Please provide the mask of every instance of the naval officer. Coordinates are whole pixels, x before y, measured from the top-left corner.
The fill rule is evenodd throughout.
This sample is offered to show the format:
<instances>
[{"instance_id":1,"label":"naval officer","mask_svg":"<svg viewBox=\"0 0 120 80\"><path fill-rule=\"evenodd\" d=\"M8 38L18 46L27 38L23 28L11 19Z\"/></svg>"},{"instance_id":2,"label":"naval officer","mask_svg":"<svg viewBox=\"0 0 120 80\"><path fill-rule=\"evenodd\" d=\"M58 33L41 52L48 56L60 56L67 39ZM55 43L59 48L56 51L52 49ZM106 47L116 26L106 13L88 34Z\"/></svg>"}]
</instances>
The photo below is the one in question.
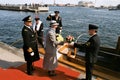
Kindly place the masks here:
<instances>
[{"instance_id":1,"label":"naval officer","mask_svg":"<svg viewBox=\"0 0 120 80\"><path fill-rule=\"evenodd\" d=\"M43 27L43 23L38 16L37 18L36 16L35 21L35 22L33 26L33 30L36 32L36 36L39 44L43 47L44 47L43 40L43 33L44 33L43 29L44 25Z\"/></svg>"},{"instance_id":2,"label":"naval officer","mask_svg":"<svg viewBox=\"0 0 120 80\"><path fill-rule=\"evenodd\" d=\"M55 15L50 15L45 19L49 21L55 20L58 24L59 24L57 28L56 29L56 33L59 34L61 33L62 27L62 18L59 13L61 12L57 11L54 11Z\"/></svg>"},{"instance_id":3,"label":"naval officer","mask_svg":"<svg viewBox=\"0 0 120 80\"><path fill-rule=\"evenodd\" d=\"M99 51L100 45L100 39L98 35L97 36L98 26L91 24L89 24L89 28L88 32L91 37L89 39L85 44L82 44L74 43L74 47L82 48L83 49L84 48L86 53L85 56L86 64L85 62L86 68L86 79L80 79L83 80L92 80L92 73L94 64L97 62L97 56Z\"/></svg>"},{"instance_id":4,"label":"naval officer","mask_svg":"<svg viewBox=\"0 0 120 80\"><path fill-rule=\"evenodd\" d=\"M31 16L29 16L25 17L22 21L24 21L24 26L22 30L23 44L24 44L23 47L25 61L27 62L27 73L28 75L32 75L33 71L33 65L32 65L34 61L36 61L40 59L37 46L37 42L35 34L31 27L32 25L32 20Z\"/></svg>"}]
</instances>

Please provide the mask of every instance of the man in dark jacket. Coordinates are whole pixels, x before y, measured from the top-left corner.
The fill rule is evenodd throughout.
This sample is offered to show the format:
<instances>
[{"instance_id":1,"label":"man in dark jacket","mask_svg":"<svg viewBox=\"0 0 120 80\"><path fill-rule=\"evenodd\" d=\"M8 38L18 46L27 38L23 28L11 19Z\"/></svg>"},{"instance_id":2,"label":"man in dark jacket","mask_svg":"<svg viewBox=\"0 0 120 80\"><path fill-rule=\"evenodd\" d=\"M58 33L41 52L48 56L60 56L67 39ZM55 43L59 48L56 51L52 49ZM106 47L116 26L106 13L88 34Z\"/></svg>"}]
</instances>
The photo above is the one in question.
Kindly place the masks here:
<instances>
[{"instance_id":1,"label":"man in dark jacket","mask_svg":"<svg viewBox=\"0 0 120 80\"><path fill-rule=\"evenodd\" d=\"M43 27L43 23L38 16L37 18L36 16L35 21L35 22L33 26L33 29L36 34L37 40L40 45L40 46L44 47L43 40L43 33L44 33L43 29L44 25Z\"/></svg>"},{"instance_id":2,"label":"man in dark jacket","mask_svg":"<svg viewBox=\"0 0 120 80\"><path fill-rule=\"evenodd\" d=\"M92 73L94 64L97 62L97 55L99 51L100 44L100 40L98 34L97 36L97 31L98 27L95 25L89 24L89 35L91 36L89 40L84 44L82 44L74 43L74 47L83 48L85 48L86 54L85 55L86 65L85 63L86 67L86 79L81 79L84 80L92 80Z\"/></svg>"},{"instance_id":3,"label":"man in dark jacket","mask_svg":"<svg viewBox=\"0 0 120 80\"><path fill-rule=\"evenodd\" d=\"M31 27L32 25L32 21L31 16L29 16L25 17L22 21L24 21L24 26L22 30L23 44L24 42L23 48L25 61L27 62L27 73L28 75L32 75L33 69L33 65L32 65L34 61L36 61L40 59L38 51L36 37L34 32Z\"/></svg>"},{"instance_id":4,"label":"man in dark jacket","mask_svg":"<svg viewBox=\"0 0 120 80\"><path fill-rule=\"evenodd\" d=\"M61 33L62 27L62 19L59 15L60 12L58 11L54 11L55 15L50 15L45 19L49 21L54 20L59 24L57 28L56 29L56 33L59 34Z\"/></svg>"}]
</instances>

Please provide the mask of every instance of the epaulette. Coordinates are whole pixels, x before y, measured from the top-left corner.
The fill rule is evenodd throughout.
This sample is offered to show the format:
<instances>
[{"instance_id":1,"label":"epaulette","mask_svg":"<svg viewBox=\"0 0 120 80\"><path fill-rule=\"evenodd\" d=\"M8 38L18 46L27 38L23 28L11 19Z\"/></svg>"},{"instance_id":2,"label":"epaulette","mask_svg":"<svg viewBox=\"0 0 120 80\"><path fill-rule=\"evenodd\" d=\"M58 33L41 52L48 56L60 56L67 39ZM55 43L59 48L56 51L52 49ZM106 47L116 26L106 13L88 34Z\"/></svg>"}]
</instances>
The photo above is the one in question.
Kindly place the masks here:
<instances>
[{"instance_id":1,"label":"epaulette","mask_svg":"<svg viewBox=\"0 0 120 80\"><path fill-rule=\"evenodd\" d=\"M24 29L24 31L29 31L26 29Z\"/></svg>"},{"instance_id":2,"label":"epaulette","mask_svg":"<svg viewBox=\"0 0 120 80\"><path fill-rule=\"evenodd\" d=\"M86 42L85 44L86 46L90 46L90 42Z\"/></svg>"},{"instance_id":3,"label":"epaulette","mask_svg":"<svg viewBox=\"0 0 120 80\"><path fill-rule=\"evenodd\" d=\"M48 18L51 18L51 16L48 16Z\"/></svg>"}]
</instances>

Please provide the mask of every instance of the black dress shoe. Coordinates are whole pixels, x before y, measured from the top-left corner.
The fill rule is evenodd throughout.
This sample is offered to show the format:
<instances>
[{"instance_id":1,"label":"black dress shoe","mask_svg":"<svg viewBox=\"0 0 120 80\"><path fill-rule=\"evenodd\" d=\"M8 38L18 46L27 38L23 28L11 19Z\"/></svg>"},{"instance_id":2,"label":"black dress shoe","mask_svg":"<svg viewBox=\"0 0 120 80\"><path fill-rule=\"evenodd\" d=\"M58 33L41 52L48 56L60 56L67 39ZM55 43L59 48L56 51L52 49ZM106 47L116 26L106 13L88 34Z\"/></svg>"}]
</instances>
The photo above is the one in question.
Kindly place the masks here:
<instances>
[{"instance_id":1,"label":"black dress shoe","mask_svg":"<svg viewBox=\"0 0 120 80\"><path fill-rule=\"evenodd\" d=\"M79 79L82 80L88 80L86 79Z\"/></svg>"},{"instance_id":2,"label":"black dress shoe","mask_svg":"<svg viewBox=\"0 0 120 80\"><path fill-rule=\"evenodd\" d=\"M35 67L32 67L32 71L35 71Z\"/></svg>"},{"instance_id":3,"label":"black dress shoe","mask_svg":"<svg viewBox=\"0 0 120 80\"><path fill-rule=\"evenodd\" d=\"M52 71L48 71L48 75L51 76L56 76L56 73Z\"/></svg>"},{"instance_id":4,"label":"black dress shoe","mask_svg":"<svg viewBox=\"0 0 120 80\"><path fill-rule=\"evenodd\" d=\"M29 75L33 75L33 73L29 72L30 73L26 73Z\"/></svg>"}]
</instances>

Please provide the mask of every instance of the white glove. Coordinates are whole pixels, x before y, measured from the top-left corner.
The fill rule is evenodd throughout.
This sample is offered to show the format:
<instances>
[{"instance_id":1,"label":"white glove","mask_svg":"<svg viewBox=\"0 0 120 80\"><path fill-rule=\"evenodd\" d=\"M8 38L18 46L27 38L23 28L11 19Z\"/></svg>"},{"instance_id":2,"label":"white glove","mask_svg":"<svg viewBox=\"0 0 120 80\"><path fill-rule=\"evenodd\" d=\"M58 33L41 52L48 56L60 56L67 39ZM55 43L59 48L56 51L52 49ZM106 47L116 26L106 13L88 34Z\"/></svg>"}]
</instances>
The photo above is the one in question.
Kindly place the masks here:
<instances>
[{"instance_id":1,"label":"white glove","mask_svg":"<svg viewBox=\"0 0 120 80\"><path fill-rule=\"evenodd\" d=\"M68 44L72 46L74 45L74 42L72 42L70 43Z\"/></svg>"},{"instance_id":2,"label":"white glove","mask_svg":"<svg viewBox=\"0 0 120 80\"><path fill-rule=\"evenodd\" d=\"M54 16L56 15L53 13L49 15Z\"/></svg>"},{"instance_id":3,"label":"white glove","mask_svg":"<svg viewBox=\"0 0 120 80\"><path fill-rule=\"evenodd\" d=\"M34 56L34 52L31 52L30 55L33 56Z\"/></svg>"}]
</instances>

